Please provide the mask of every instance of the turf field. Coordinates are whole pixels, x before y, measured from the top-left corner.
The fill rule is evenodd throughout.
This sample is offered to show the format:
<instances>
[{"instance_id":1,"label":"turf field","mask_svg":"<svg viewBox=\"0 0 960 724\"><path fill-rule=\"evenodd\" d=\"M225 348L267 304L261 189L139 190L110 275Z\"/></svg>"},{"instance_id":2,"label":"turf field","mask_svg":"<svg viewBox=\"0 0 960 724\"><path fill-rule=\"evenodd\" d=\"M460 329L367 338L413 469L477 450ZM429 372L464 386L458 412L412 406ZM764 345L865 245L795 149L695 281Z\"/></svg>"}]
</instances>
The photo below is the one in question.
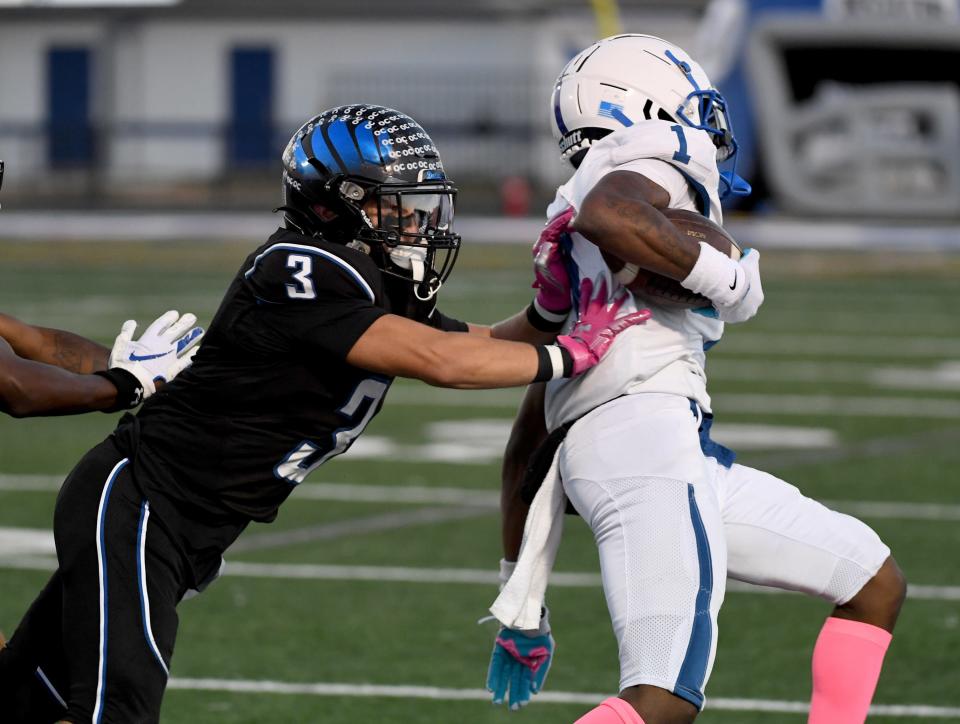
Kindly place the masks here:
<instances>
[{"instance_id":1,"label":"turf field","mask_svg":"<svg viewBox=\"0 0 960 724\"><path fill-rule=\"evenodd\" d=\"M519 715L489 706L481 691L494 628L476 623L494 597L499 546L496 501L499 455L519 392L447 392L404 381L392 388L384 410L350 452L317 471L290 499L273 526L252 525L229 556L228 574L203 595L180 606L180 631L163 722L357 722L406 723L570 722L617 686L616 651L600 587L592 538L580 519L569 519L550 599L559 651L544 694ZM876 722L960 721L960 329L955 310L960 284L960 257L763 253L766 303L758 319L729 333L709 357L718 438L739 449L741 461L763 467L867 520L891 546L913 587L878 688ZM171 306L209 319L246 250L238 244L7 244L0 244L0 309L35 323L65 327L108 343L127 316L145 322ZM770 595L737 587L729 590L721 617L720 644L702 723L803 722L810 652L828 605L794 595ZM48 575L52 553L48 537L57 485L75 461L112 428L113 417L96 413L82 418L17 421L0 417L0 628L9 633ZM468 247L442 299L445 312L475 321L492 322L520 308L530 298L526 251L519 247Z\"/></svg>"}]
</instances>

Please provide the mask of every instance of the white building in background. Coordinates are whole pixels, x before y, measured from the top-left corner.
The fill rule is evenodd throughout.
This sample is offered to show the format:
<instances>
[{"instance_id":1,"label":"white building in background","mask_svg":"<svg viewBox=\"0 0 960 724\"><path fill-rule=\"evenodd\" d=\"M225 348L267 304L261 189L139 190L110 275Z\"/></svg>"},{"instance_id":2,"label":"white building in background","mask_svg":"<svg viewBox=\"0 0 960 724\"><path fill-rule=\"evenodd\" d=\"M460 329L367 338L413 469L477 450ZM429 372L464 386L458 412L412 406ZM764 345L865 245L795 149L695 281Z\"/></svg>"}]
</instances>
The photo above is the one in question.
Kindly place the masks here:
<instances>
[{"instance_id":1,"label":"white building in background","mask_svg":"<svg viewBox=\"0 0 960 724\"><path fill-rule=\"evenodd\" d=\"M0 2L0 157L8 161L7 193L54 192L95 179L97 191L151 190L161 185L216 183L230 171L273 172L284 143L301 122L325 108L343 103L374 102L395 107L417 118L432 133L452 177L496 180L519 174L551 186L565 174L549 132L548 101L556 75L570 56L596 38L596 27L587 0L523 0L456 4L423 0L398 5L381 0L322 2L185 0L177 6L146 9L8 9ZM660 34L682 44L693 41L700 2L653 3L621 2L624 29Z\"/></svg>"}]
</instances>

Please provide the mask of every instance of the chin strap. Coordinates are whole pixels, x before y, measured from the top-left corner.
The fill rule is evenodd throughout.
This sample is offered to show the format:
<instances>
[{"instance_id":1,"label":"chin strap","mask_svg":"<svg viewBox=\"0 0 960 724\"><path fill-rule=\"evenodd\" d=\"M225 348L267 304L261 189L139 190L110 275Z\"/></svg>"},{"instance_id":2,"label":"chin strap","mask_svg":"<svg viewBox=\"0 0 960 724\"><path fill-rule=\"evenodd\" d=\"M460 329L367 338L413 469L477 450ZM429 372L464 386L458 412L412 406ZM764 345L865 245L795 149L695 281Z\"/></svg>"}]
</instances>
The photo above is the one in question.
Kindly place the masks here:
<instances>
[{"instance_id":1,"label":"chin strap","mask_svg":"<svg viewBox=\"0 0 960 724\"><path fill-rule=\"evenodd\" d=\"M396 266L410 273L409 279L414 285L414 295L416 299L423 302L430 301L438 292L443 283L432 269L426 266L427 255L425 250L403 247L399 247L390 250L389 257Z\"/></svg>"},{"instance_id":2,"label":"chin strap","mask_svg":"<svg viewBox=\"0 0 960 724\"><path fill-rule=\"evenodd\" d=\"M442 286L442 282L438 276L432 273L429 279L415 284L414 293L417 299L421 301L428 301L434 298L437 294ZM426 296L421 296L421 289L425 287L427 292Z\"/></svg>"},{"instance_id":3,"label":"chin strap","mask_svg":"<svg viewBox=\"0 0 960 724\"><path fill-rule=\"evenodd\" d=\"M410 262L411 266L412 279L414 283L414 293L417 299L421 301L429 301L438 293L443 283L431 269L428 278L423 259L419 258L411 258ZM426 290L426 296L421 296L421 290Z\"/></svg>"}]
</instances>

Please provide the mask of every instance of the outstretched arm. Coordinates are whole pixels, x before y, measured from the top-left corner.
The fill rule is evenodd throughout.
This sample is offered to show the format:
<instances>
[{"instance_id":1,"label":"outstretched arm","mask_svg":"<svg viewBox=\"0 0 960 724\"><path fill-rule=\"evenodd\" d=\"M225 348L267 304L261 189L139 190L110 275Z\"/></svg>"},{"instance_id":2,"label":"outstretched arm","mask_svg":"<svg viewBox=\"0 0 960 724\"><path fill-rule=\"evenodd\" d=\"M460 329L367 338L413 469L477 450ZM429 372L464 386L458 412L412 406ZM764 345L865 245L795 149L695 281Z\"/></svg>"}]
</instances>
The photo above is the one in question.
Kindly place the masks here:
<instances>
[{"instance_id":1,"label":"outstretched arm","mask_svg":"<svg viewBox=\"0 0 960 724\"><path fill-rule=\"evenodd\" d=\"M29 325L8 315L0 314L0 338L6 341L16 355L24 359L56 366L67 371L82 374L87 374L106 369L110 350L102 345L67 331Z\"/></svg>"},{"instance_id":2,"label":"outstretched arm","mask_svg":"<svg viewBox=\"0 0 960 724\"><path fill-rule=\"evenodd\" d=\"M537 377L540 364L540 353L534 345L494 339L482 334L463 334L443 332L396 315L385 315L372 324L353 346L347 356L347 361L352 365L388 375L419 379L435 386L468 389L477 389L526 385Z\"/></svg>"},{"instance_id":3,"label":"outstretched arm","mask_svg":"<svg viewBox=\"0 0 960 724\"><path fill-rule=\"evenodd\" d=\"M136 342L132 339L137 324L131 320L125 323L111 351L75 335L54 330L32 327L7 316L0 318L0 410L17 417L63 415L99 410L110 411L133 408L155 391L156 385L170 380L189 364L203 331L199 328L190 329L196 318L191 314L181 315L171 310L152 323Z\"/></svg>"},{"instance_id":4,"label":"outstretched arm","mask_svg":"<svg viewBox=\"0 0 960 724\"><path fill-rule=\"evenodd\" d=\"M17 355L11 345L0 338L0 410L15 417L70 414L96 410L112 409L116 404L118 391L116 386L107 379L100 376L71 372L56 366L23 358Z\"/></svg>"},{"instance_id":5,"label":"outstretched arm","mask_svg":"<svg viewBox=\"0 0 960 724\"><path fill-rule=\"evenodd\" d=\"M618 316L626 300L625 293L609 298L605 283L601 283L595 294L591 280L582 280L578 321L569 334L558 337L556 345L534 345L488 338L483 335L443 332L398 316L387 314L374 321L352 346L346 357L351 365L387 375L415 378L437 386L466 389L476 389L521 386L534 382L578 375L593 367L605 354L618 334L631 326L645 322L649 317L649 309Z\"/></svg>"}]
</instances>

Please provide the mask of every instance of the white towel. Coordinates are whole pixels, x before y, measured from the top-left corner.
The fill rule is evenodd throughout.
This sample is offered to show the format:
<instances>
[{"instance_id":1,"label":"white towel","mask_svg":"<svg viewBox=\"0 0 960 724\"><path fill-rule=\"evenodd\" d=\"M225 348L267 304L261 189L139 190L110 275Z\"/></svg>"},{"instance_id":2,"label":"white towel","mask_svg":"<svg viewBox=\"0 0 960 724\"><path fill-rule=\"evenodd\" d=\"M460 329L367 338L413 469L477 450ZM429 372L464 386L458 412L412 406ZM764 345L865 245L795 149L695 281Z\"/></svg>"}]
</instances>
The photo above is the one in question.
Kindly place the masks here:
<instances>
[{"instance_id":1,"label":"white towel","mask_svg":"<svg viewBox=\"0 0 960 724\"><path fill-rule=\"evenodd\" d=\"M520 553L513 573L489 610L504 626L512 629L529 630L538 628L549 575L554 563L562 534L565 505L565 497L559 473L559 457L562 447L562 443L555 453L549 470L531 504L525 523Z\"/></svg>"}]
</instances>

